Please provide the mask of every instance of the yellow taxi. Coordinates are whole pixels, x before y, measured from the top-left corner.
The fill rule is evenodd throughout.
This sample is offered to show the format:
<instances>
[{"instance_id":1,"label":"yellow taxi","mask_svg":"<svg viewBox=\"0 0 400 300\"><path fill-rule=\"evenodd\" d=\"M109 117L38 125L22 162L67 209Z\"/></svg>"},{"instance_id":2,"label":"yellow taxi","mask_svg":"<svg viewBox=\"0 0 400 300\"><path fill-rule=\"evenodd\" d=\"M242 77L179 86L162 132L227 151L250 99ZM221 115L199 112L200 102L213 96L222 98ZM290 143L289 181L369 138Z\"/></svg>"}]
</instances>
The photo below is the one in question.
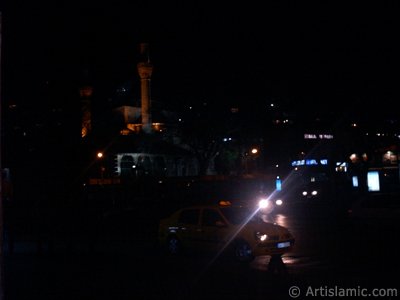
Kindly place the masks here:
<instances>
[{"instance_id":1,"label":"yellow taxi","mask_svg":"<svg viewBox=\"0 0 400 300\"><path fill-rule=\"evenodd\" d=\"M168 217L160 220L159 227L159 241L169 254L175 255L180 254L183 250L194 249L202 251L212 251L218 253L231 253L238 261L252 261L255 257L263 255L271 255L269 256L281 255L291 250L294 245L295 239L288 229L275 223L265 222L260 215L260 208L254 208L237 205L232 205L227 201L223 201L216 205L200 205L181 208Z\"/></svg>"}]
</instances>

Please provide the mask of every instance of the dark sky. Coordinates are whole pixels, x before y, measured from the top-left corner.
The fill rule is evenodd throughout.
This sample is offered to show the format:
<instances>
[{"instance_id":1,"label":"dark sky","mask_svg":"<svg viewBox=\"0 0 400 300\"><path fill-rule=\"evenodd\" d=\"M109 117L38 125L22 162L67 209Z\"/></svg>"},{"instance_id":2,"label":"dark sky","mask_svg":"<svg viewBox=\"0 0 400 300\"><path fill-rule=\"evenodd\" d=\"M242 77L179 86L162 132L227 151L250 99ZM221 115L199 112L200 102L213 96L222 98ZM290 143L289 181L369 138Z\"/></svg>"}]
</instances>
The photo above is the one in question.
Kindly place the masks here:
<instances>
[{"instance_id":1,"label":"dark sky","mask_svg":"<svg viewBox=\"0 0 400 300\"><path fill-rule=\"evenodd\" d=\"M264 103L276 99L297 108L312 109L328 108L332 105L344 105L363 109L383 102L389 105L398 100L399 38L399 6L396 1L357 2L349 1L299 1L293 4L282 1L248 1L219 3L220 1L114 1L104 4L100 1L54 1L53 5L45 2L24 0L3 4L2 73L4 95L13 101L28 101L29 90L48 82L71 82L80 78L86 67L95 83L111 90L117 86L137 79L136 63L138 59L140 42L148 42L154 67L152 85L153 99L161 102L178 103L210 101L233 104Z\"/></svg>"}]
</instances>

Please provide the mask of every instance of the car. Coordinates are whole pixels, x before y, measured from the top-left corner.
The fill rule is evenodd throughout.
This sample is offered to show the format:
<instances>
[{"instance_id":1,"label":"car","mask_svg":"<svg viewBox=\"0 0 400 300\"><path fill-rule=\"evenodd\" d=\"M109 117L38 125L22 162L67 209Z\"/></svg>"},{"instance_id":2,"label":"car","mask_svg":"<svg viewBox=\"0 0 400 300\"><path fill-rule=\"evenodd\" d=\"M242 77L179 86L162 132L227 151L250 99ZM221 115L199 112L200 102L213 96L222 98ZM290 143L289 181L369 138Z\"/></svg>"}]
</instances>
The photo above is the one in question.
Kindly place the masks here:
<instances>
[{"instance_id":1,"label":"car","mask_svg":"<svg viewBox=\"0 0 400 300\"><path fill-rule=\"evenodd\" d=\"M161 246L171 255L177 255L187 250L195 249L205 253L212 252L230 254L237 260L243 262L251 262L255 257L264 255L275 256L279 256L290 251L294 245L295 238L287 228L273 223L264 221L259 214L259 208L254 208L250 206L233 205L228 201L222 201L217 204L203 205L195 205L182 208L176 211L169 216L160 220L159 225L159 241Z\"/></svg>"},{"instance_id":2,"label":"car","mask_svg":"<svg viewBox=\"0 0 400 300\"><path fill-rule=\"evenodd\" d=\"M259 206L259 209L261 213L265 214L278 213L285 207L283 198L278 194L271 193L268 197L268 195L263 197L262 196L256 199L255 198L256 202L255 204Z\"/></svg>"},{"instance_id":3,"label":"car","mask_svg":"<svg viewBox=\"0 0 400 300\"><path fill-rule=\"evenodd\" d=\"M304 204L306 205L323 204L331 203L334 192L329 184L325 182L308 182L310 183L303 184L292 188L291 193L292 194L290 203L295 204Z\"/></svg>"}]
</instances>

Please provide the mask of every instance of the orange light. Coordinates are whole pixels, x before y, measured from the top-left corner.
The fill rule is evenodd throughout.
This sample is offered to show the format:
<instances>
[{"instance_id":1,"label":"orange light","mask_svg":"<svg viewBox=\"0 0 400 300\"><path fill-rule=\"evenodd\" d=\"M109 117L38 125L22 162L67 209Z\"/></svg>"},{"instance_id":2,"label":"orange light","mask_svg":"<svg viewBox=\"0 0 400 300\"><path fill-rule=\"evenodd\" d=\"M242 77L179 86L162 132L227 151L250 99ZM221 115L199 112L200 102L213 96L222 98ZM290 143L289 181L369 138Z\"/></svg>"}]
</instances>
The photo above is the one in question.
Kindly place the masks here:
<instances>
[{"instance_id":1,"label":"orange light","mask_svg":"<svg viewBox=\"0 0 400 300\"><path fill-rule=\"evenodd\" d=\"M219 200L219 205L222 206L230 206L231 204L231 202L226 200L221 200L220 202Z\"/></svg>"}]
</instances>

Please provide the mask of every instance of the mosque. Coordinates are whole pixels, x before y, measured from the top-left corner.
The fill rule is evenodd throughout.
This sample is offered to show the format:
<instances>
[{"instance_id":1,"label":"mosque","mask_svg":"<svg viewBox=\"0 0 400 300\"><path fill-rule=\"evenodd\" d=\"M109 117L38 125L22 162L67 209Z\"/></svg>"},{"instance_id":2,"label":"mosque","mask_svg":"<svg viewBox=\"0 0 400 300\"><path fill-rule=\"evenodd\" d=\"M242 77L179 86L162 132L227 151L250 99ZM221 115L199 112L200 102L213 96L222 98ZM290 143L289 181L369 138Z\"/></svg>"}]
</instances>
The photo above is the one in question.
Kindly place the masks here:
<instances>
[{"instance_id":1,"label":"mosque","mask_svg":"<svg viewBox=\"0 0 400 300\"><path fill-rule=\"evenodd\" d=\"M113 108L113 119L109 121L118 125L117 133L111 139L109 136L98 139L94 143L90 136L102 136L99 132L93 134L91 103L93 93L93 89L89 84L80 88L81 108L81 131L82 141L91 146L91 154L97 169L93 176L104 179L108 178L127 179L145 176L167 177L194 176L198 174L198 164L194 156L180 141L177 125L173 114L164 111L154 110L152 106L151 91L151 79L153 71L153 65L149 56L149 45L145 43L140 43L140 61L136 64L140 80L140 92L141 96L140 107L131 105L123 105Z\"/></svg>"}]
</instances>

